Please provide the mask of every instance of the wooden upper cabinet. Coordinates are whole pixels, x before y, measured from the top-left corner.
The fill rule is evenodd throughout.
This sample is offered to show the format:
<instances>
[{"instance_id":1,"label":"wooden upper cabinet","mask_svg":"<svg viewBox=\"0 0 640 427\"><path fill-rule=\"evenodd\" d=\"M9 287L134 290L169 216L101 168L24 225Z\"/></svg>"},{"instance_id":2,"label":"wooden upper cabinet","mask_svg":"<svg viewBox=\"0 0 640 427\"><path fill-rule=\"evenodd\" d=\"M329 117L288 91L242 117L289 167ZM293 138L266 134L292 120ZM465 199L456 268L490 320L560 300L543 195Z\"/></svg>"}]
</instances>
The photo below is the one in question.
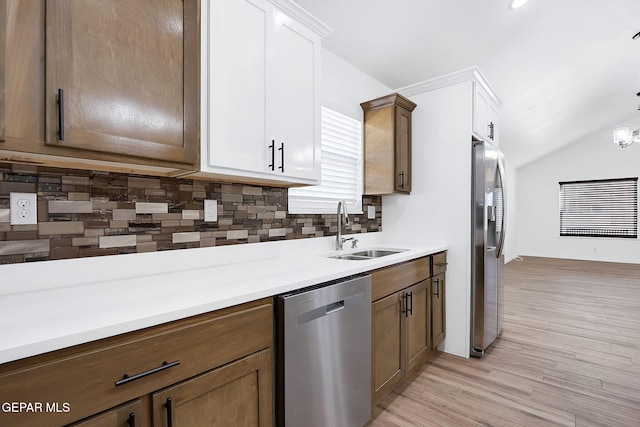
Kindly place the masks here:
<instances>
[{"instance_id":1,"label":"wooden upper cabinet","mask_svg":"<svg viewBox=\"0 0 640 427\"><path fill-rule=\"evenodd\" d=\"M387 96L368 101L361 104L364 114L364 150L365 156L364 177L364 193L368 195L376 195L389 194L396 192L409 194L411 190L411 113L417 105L399 94L393 94Z\"/></svg>"},{"instance_id":2,"label":"wooden upper cabinet","mask_svg":"<svg viewBox=\"0 0 640 427\"><path fill-rule=\"evenodd\" d=\"M58 0L46 2L46 128L45 141L47 145L173 162L194 164L197 159L199 131L199 37L198 0L119 0L85 1Z\"/></svg>"}]
</instances>

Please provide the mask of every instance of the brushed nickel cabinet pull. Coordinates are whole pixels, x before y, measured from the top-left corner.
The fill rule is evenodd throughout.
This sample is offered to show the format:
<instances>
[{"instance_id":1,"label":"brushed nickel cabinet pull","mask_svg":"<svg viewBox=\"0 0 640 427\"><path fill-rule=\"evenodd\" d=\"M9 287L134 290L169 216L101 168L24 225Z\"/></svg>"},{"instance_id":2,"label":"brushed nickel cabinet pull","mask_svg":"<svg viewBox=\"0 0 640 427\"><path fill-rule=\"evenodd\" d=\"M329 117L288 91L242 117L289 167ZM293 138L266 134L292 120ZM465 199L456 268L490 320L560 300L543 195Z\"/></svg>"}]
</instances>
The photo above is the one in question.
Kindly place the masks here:
<instances>
[{"instance_id":1,"label":"brushed nickel cabinet pull","mask_svg":"<svg viewBox=\"0 0 640 427\"><path fill-rule=\"evenodd\" d=\"M164 361L161 366L151 369L147 371L130 376L128 374L124 374L123 378L115 382L115 386L119 386L139 379L156 373L170 368L176 366L180 364L180 360L177 360L173 362L168 362Z\"/></svg>"}]
</instances>

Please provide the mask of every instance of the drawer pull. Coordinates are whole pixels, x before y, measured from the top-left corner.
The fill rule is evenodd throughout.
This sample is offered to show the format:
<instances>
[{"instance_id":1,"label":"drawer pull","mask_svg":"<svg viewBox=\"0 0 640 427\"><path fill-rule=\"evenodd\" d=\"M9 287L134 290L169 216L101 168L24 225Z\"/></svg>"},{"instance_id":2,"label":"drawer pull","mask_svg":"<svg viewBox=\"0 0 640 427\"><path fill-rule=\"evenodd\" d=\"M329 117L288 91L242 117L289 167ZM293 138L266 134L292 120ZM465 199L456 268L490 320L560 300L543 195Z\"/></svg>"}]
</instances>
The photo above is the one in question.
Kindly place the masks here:
<instances>
[{"instance_id":1,"label":"drawer pull","mask_svg":"<svg viewBox=\"0 0 640 427\"><path fill-rule=\"evenodd\" d=\"M129 426L130 427L134 427L136 426L135 419L135 413L133 412L132 411L129 415L127 422L127 423Z\"/></svg>"},{"instance_id":2,"label":"drawer pull","mask_svg":"<svg viewBox=\"0 0 640 427\"><path fill-rule=\"evenodd\" d=\"M443 262L439 263L436 263L436 266L440 267L444 267L444 266L448 265L448 262Z\"/></svg>"},{"instance_id":3,"label":"drawer pull","mask_svg":"<svg viewBox=\"0 0 640 427\"><path fill-rule=\"evenodd\" d=\"M179 365L181 361L177 360L173 362L168 362L164 361L161 366L151 369L147 371L130 376L127 374L124 375L122 379L115 382L115 386L119 386L139 379L147 376L170 368Z\"/></svg>"}]
</instances>

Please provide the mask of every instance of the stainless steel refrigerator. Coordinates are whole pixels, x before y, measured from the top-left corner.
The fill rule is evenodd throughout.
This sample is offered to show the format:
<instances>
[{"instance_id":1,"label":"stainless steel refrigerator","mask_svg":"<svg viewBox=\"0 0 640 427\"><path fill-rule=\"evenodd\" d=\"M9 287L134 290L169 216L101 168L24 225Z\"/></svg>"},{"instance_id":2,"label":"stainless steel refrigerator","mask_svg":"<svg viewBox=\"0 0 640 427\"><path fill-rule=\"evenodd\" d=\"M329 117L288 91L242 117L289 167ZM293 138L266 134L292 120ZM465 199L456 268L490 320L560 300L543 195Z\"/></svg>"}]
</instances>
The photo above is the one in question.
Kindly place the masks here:
<instances>
[{"instance_id":1,"label":"stainless steel refrigerator","mask_svg":"<svg viewBox=\"0 0 640 427\"><path fill-rule=\"evenodd\" d=\"M501 152L489 142L473 140L472 193L471 302L471 355L481 357L501 333L503 320L503 273L504 259L503 252L505 233L505 216L506 196L504 188L504 158Z\"/></svg>"}]
</instances>

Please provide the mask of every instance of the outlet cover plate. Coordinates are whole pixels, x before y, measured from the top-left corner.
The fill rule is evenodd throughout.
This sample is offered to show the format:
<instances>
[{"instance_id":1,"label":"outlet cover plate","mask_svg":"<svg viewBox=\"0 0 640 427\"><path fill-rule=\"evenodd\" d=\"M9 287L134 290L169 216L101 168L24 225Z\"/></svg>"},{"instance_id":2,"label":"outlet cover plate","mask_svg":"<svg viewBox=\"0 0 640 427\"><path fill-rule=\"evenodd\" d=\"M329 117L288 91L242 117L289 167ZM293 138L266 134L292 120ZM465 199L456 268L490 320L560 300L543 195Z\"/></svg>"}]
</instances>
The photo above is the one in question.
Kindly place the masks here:
<instances>
[{"instance_id":1,"label":"outlet cover plate","mask_svg":"<svg viewBox=\"0 0 640 427\"><path fill-rule=\"evenodd\" d=\"M11 225L37 224L37 193L18 193L10 192L10 221Z\"/></svg>"},{"instance_id":2,"label":"outlet cover plate","mask_svg":"<svg viewBox=\"0 0 640 427\"><path fill-rule=\"evenodd\" d=\"M375 219L376 211L376 210L375 206L367 206L368 210L367 217L369 219Z\"/></svg>"},{"instance_id":3,"label":"outlet cover plate","mask_svg":"<svg viewBox=\"0 0 640 427\"><path fill-rule=\"evenodd\" d=\"M204 199L204 222L217 222L217 200Z\"/></svg>"}]
</instances>

